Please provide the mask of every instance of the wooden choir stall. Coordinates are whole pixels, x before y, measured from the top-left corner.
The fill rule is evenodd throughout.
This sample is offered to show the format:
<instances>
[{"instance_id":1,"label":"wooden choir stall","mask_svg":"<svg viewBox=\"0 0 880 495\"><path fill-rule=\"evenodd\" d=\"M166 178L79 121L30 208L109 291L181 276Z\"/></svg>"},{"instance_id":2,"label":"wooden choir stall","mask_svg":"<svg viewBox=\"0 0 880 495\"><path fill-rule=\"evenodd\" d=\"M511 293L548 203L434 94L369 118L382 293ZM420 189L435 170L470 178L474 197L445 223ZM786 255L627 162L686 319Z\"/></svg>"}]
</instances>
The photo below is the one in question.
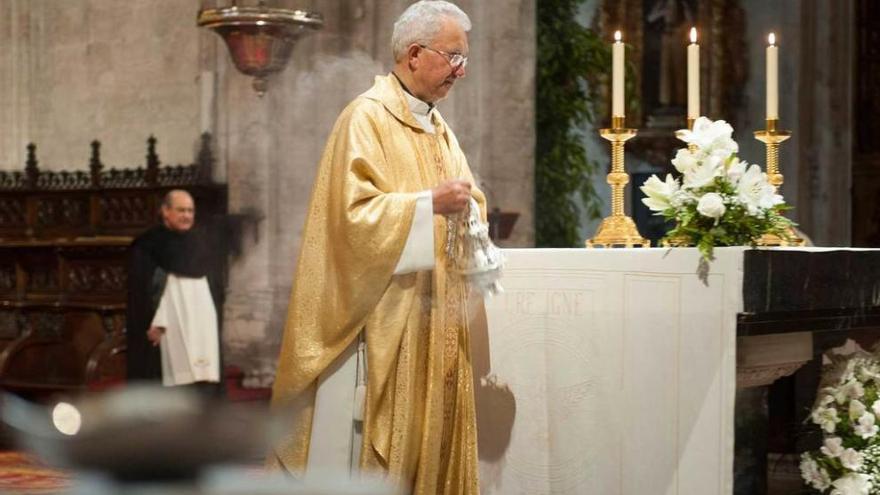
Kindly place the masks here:
<instances>
[{"instance_id":1,"label":"wooden choir stall","mask_svg":"<svg viewBox=\"0 0 880 495\"><path fill-rule=\"evenodd\" d=\"M164 167L156 153L156 138L149 138L145 167L109 169L101 162L99 141L93 142L88 170L64 171L40 171L35 144L29 145L25 170L0 172L0 387L27 397L40 398L61 393L72 394L125 381L125 344L126 258L132 238L157 223L161 199L169 189L182 188L191 192L197 204L197 223L210 223L226 210L225 187L211 182L212 159L209 135L204 134L196 163ZM219 273L224 274L222 255L216 260Z\"/></svg>"}]
</instances>

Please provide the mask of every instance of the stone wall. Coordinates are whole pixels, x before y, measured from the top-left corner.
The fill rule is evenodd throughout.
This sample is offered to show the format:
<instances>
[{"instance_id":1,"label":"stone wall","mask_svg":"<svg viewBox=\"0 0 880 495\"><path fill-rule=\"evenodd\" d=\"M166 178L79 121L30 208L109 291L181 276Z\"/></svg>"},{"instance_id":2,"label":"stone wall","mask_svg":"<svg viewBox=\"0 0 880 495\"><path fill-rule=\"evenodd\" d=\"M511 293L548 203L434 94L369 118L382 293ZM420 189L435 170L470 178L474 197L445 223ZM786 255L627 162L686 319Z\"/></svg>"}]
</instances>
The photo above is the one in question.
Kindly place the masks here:
<instances>
[{"instance_id":1,"label":"stone wall","mask_svg":"<svg viewBox=\"0 0 880 495\"><path fill-rule=\"evenodd\" d=\"M143 0L121 4L113 0L1 0L0 6L0 81L0 169L16 169L24 167L25 146L29 141L37 144L41 168L87 168L91 139L103 141L103 162L117 167L143 164L147 138L152 134L158 138L158 151L164 163L191 163L198 143L200 115L199 57L201 33L193 27L198 5L194 0Z\"/></svg>"}]
</instances>

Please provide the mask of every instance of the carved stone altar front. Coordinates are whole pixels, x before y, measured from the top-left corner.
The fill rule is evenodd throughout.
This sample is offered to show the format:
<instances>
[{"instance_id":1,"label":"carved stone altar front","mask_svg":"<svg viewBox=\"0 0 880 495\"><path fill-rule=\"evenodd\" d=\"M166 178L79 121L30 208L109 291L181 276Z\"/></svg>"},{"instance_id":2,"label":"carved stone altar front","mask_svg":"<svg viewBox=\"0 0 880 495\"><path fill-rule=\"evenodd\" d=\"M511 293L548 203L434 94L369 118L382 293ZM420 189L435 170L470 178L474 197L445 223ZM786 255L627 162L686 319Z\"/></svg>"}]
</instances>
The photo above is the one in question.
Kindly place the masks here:
<instances>
[{"instance_id":1,"label":"carved stone altar front","mask_svg":"<svg viewBox=\"0 0 880 495\"><path fill-rule=\"evenodd\" d=\"M773 450L777 457L795 455L810 437L799 430L816 391L820 353L851 337L867 349L880 333L880 250L717 248L705 285L696 274L699 256L694 248L599 250L506 250L505 294L487 300L488 330L473 327L474 364L483 493L522 494L698 494L765 494L769 443L791 440L788 449ZM799 383L781 402L766 387L781 380Z\"/></svg>"}]
</instances>

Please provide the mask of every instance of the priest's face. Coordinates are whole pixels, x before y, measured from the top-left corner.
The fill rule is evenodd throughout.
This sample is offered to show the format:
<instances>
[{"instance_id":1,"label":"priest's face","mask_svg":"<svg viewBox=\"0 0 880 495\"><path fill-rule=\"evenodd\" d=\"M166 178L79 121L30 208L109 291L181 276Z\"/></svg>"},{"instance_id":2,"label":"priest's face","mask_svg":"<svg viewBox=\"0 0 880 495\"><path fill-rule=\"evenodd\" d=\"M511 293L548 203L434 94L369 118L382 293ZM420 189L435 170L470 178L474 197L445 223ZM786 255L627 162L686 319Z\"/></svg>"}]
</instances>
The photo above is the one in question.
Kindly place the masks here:
<instances>
[{"instance_id":1,"label":"priest's face","mask_svg":"<svg viewBox=\"0 0 880 495\"><path fill-rule=\"evenodd\" d=\"M169 230L180 232L185 232L192 228L194 221L194 203L192 197L187 193L183 191L176 191L170 194L170 204L163 204L161 211L164 224Z\"/></svg>"},{"instance_id":2,"label":"priest's face","mask_svg":"<svg viewBox=\"0 0 880 495\"><path fill-rule=\"evenodd\" d=\"M448 19L443 22L442 27L431 43L421 46L411 66L416 88L412 88L415 96L429 103L435 103L445 98L457 80L466 76L466 60L469 50L467 33L454 21Z\"/></svg>"}]
</instances>

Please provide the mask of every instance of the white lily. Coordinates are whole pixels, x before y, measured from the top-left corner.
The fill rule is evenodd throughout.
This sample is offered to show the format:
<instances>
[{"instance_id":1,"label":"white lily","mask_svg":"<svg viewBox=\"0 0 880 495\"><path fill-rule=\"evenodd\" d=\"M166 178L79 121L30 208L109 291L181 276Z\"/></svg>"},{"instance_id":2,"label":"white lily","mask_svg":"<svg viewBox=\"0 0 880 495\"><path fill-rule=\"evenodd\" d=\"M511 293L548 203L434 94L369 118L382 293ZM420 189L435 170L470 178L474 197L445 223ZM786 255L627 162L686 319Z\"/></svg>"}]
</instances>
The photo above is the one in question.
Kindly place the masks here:
<instances>
[{"instance_id":1,"label":"white lily","mask_svg":"<svg viewBox=\"0 0 880 495\"><path fill-rule=\"evenodd\" d=\"M835 433L836 425L839 420L837 410L832 407L819 407L813 411L812 416L811 415L813 422L819 426L827 433Z\"/></svg>"},{"instance_id":2,"label":"white lily","mask_svg":"<svg viewBox=\"0 0 880 495\"><path fill-rule=\"evenodd\" d=\"M834 395L837 390L831 387L826 387L821 391L826 395L822 395L818 402L819 406L826 406L836 401Z\"/></svg>"},{"instance_id":3,"label":"white lily","mask_svg":"<svg viewBox=\"0 0 880 495\"><path fill-rule=\"evenodd\" d=\"M870 481L870 477L864 474L858 473L849 473L844 476L836 480L832 483L833 489L830 495L868 495L872 485Z\"/></svg>"},{"instance_id":4,"label":"white lily","mask_svg":"<svg viewBox=\"0 0 880 495\"><path fill-rule=\"evenodd\" d=\"M818 490L823 491L830 487L831 482L830 477L826 471L818 466L818 463L808 455L804 454L801 460L800 467L802 478L814 488Z\"/></svg>"},{"instance_id":5,"label":"white lily","mask_svg":"<svg viewBox=\"0 0 880 495\"><path fill-rule=\"evenodd\" d=\"M854 432L862 438L867 439L876 436L880 428L875 424L876 418L871 412L867 412L858 418L858 424L854 426Z\"/></svg>"},{"instance_id":6,"label":"white lily","mask_svg":"<svg viewBox=\"0 0 880 495\"><path fill-rule=\"evenodd\" d=\"M763 173L758 165L750 165L740 179L737 185L738 198L743 205L745 205L750 215L757 216L761 210L765 210L771 208L776 205L783 203L783 199L780 195L776 194L776 189L767 181L766 174Z\"/></svg>"},{"instance_id":7,"label":"white lily","mask_svg":"<svg viewBox=\"0 0 880 495\"><path fill-rule=\"evenodd\" d=\"M705 117L698 117L694 123L692 131L683 129L680 133L682 139L689 144L693 144L697 146L702 153L709 154L720 154L726 157L738 152L738 145L732 138L733 129L726 121L722 120L712 121Z\"/></svg>"},{"instance_id":8,"label":"white lily","mask_svg":"<svg viewBox=\"0 0 880 495\"><path fill-rule=\"evenodd\" d=\"M673 166L681 173L687 173L699 165L699 160L697 156L689 151L687 148L682 148L677 151L675 158L672 159Z\"/></svg>"},{"instance_id":9,"label":"white lily","mask_svg":"<svg viewBox=\"0 0 880 495\"><path fill-rule=\"evenodd\" d=\"M848 400L854 399L858 399L864 396L865 392L863 385L859 381L852 379L840 386L835 392L835 398L838 404L842 404Z\"/></svg>"},{"instance_id":10,"label":"white lily","mask_svg":"<svg viewBox=\"0 0 880 495\"><path fill-rule=\"evenodd\" d=\"M824 444L819 450L825 455L832 458L840 456L845 450L842 445L842 438L838 437L829 437L825 439Z\"/></svg>"},{"instance_id":11,"label":"white lily","mask_svg":"<svg viewBox=\"0 0 880 495\"><path fill-rule=\"evenodd\" d=\"M839 456L842 464L845 468L856 472L862 468L864 460L864 456L852 448L848 448Z\"/></svg>"},{"instance_id":12,"label":"white lily","mask_svg":"<svg viewBox=\"0 0 880 495\"><path fill-rule=\"evenodd\" d=\"M652 175L644 184L640 189L647 197L641 200L651 210L659 213L671 207L671 198L679 189L679 183L673 178L671 174L667 174L665 181L661 181L656 175Z\"/></svg>"},{"instance_id":13,"label":"white lily","mask_svg":"<svg viewBox=\"0 0 880 495\"><path fill-rule=\"evenodd\" d=\"M748 167L748 163L735 157L731 157L726 167L727 178L736 186Z\"/></svg>"},{"instance_id":14,"label":"white lily","mask_svg":"<svg viewBox=\"0 0 880 495\"><path fill-rule=\"evenodd\" d=\"M849 416L851 420L856 420L862 416L866 412L867 408L861 401L857 400L852 400L850 403L849 412Z\"/></svg>"},{"instance_id":15,"label":"white lily","mask_svg":"<svg viewBox=\"0 0 880 495\"><path fill-rule=\"evenodd\" d=\"M697 189L705 186L713 182L715 178L723 176L724 172L723 167L723 159L717 157L709 156L703 160L701 164L684 173L684 187L692 189Z\"/></svg>"}]
</instances>

